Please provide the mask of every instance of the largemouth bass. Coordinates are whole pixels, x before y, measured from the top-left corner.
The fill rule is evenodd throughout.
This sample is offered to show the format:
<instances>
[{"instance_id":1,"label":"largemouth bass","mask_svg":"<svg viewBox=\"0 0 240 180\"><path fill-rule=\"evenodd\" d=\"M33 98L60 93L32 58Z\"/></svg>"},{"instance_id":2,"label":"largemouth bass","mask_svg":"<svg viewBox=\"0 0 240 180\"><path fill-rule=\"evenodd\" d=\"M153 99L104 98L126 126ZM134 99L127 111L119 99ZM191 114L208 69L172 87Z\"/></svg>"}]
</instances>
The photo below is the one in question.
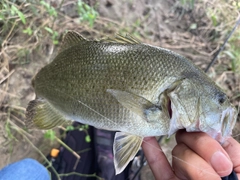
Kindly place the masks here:
<instances>
[{"instance_id":1,"label":"largemouth bass","mask_svg":"<svg viewBox=\"0 0 240 180\"><path fill-rule=\"evenodd\" d=\"M36 99L30 102L27 108L26 117L26 124L29 128L34 127L42 129L49 129L59 125L69 120L77 121L86 124L102 129L114 131L121 131L116 133L113 147L114 153L114 162L117 175L122 172L129 162L135 156L141 145L143 138L149 136L171 135L179 129L185 128L188 131L201 131L206 133L220 142L223 142L231 133L237 118L237 112L233 105L231 105L226 95L207 75L190 61L183 57L169 50L142 43L129 36L125 37L118 35L113 39L108 39L97 41L89 41L74 31L69 31L65 36L62 45L58 54L52 62L40 70L34 78L32 82L36 93Z\"/></svg>"}]
</instances>

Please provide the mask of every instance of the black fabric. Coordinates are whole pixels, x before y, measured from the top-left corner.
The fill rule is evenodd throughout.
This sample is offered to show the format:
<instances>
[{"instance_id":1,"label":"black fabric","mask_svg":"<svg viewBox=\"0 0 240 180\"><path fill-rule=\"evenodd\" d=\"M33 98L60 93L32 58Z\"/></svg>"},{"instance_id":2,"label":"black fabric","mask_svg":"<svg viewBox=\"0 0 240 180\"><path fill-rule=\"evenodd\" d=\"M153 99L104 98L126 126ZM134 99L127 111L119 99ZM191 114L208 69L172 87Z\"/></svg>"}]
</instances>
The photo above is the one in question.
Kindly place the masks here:
<instances>
[{"instance_id":1,"label":"black fabric","mask_svg":"<svg viewBox=\"0 0 240 180\"><path fill-rule=\"evenodd\" d=\"M91 138L91 142L89 143L85 141L86 134L84 131L74 130L68 132L65 139L63 139L64 143L76 152L81 152L78 153L81 157L79 162L75 171L82 174L91 174L95 173L106 180L127 180L129 175L129 171L130 165L128 165L126 169L119 175L115 176L115 172L113 164L113 160L112 145L114 138L115 132L100 130L94 128L89 126L88 130L88 134L89 134ZM73 154L63 147L62 146L59 148L60 152L57 158L52 158L48 155L48 159L52 161L52 165L56 170L60 174L64 174L68 173L73 172L73 168L77 159ZM71 175L69 176L62 176L61 179L64 180L92 180L97 179L92 177L87 177L75 175ZM57 180L57 178L50 167L47 169L51 172L52 180ZM74 123L73 126L77 127L80 123ZM104 138L107 140L102 141ZM101 138L95 138L99 136Z\"/></svg>"},{"instance_id":2,"label":"black fabric","mask_svg":"<svg viewBox=\"0 0 240 180\"><path fill-rule=\"evenodd\" d=\"M86 133L82 131L77 130L73 130L68 132L64 141L65 144L67 145L76 152L81 152L79 153L78 153L81 157L79 162L75 171L76 172L84 174L92 174L96 172L94 142L93 138L89 144L85 140ZM63 147L61 145L60 149L60 152L57 158L55 158L52 162L53 166L59 174L64 174L68 173L73 172L73 168L77 159L73 154ZM63 180L94 180L95 178L86 177L82 177L75 175L71 175L69 176L64 176L60 178ZM88 132L92 139L93 135L93 127L89 127ZM47 169L51 172L52 180L57 180L57 178L50 168ZM74 124L75 127L78 124ZM50 155L48 158L51 159Z\"/></svg>"},{"instance_id":3,"label":"black fabric","mask_svg":"<svg viewBox=\"0 0 240 180\"><path fill-rule=\"evenodd\" d=\"M231 174L228 176L220 178L223 180L238 180L238 178L234 170L233 170Z\"/></svg>"}]
</instances>

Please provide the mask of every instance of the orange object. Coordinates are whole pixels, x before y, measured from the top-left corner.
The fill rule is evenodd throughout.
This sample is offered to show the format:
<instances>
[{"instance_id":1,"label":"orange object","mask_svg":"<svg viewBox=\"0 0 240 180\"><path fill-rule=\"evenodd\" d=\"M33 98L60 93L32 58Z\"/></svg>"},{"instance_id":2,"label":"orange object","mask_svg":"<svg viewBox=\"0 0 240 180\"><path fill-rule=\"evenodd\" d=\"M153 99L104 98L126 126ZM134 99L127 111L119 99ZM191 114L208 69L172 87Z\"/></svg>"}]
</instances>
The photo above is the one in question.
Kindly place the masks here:
<instances>
[{"instance_id":1,"label":"orange object","mask_svg":"<svg viewBox=\"0 0 240 180\"><path fill-rule=\"evenodd\" d=\"M57 157L60 151L61 150L53 148L51 151L50 155L55 158Z\"/></svg>"}]
</instances>

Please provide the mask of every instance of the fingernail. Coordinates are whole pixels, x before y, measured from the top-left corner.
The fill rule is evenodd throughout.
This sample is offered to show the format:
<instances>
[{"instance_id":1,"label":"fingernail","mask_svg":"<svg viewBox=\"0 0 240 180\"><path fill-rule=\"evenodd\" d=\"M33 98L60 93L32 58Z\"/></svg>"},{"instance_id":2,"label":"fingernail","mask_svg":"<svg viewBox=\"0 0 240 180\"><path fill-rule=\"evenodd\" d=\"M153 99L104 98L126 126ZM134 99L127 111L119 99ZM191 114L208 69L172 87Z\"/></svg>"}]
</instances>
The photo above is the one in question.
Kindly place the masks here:
<instances>
[{"instance_id":1,"label":"fingernail","mask_svg":"<svg viewBox=\"0 0 240 180\"><path fill-rule=\"evenodd\" d=\"M214 153L211 158L211 163L216 172L221 176L225 176L231 173L233 167L232 163L226 155L225 155L220 151L218 151Z\"/></svg>"},{"instance_id":2,"label":"fingernail","mask_svg":"<svg viewBox=\"0 0 240 180\"><path fill-rule=\"evenodd\" d=\"M229 146L230 142L227 140L226 139L222 145L223 148L227 148L225 147Z\"/></svg>"}]
</instances>

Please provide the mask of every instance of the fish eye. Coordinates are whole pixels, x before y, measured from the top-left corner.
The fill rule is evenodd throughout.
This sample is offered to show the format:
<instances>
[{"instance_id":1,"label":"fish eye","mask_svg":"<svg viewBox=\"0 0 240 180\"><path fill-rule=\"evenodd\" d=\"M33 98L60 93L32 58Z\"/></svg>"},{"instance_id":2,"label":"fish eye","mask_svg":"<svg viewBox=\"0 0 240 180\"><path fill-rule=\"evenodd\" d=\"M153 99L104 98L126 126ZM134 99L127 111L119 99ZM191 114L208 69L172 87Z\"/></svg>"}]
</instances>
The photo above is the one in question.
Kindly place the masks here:
<instances>
[{"instance_id":1,"label":"fish eye","mask_svg":"<svg viewBox=\"0 0 240 180\"><path fill-rule=\"evenodd\" d=\"M217 95L218 101L221 105L222 104L227 100L227 96L224 94L219 94Z\"/></svg>"}]
</instances>

